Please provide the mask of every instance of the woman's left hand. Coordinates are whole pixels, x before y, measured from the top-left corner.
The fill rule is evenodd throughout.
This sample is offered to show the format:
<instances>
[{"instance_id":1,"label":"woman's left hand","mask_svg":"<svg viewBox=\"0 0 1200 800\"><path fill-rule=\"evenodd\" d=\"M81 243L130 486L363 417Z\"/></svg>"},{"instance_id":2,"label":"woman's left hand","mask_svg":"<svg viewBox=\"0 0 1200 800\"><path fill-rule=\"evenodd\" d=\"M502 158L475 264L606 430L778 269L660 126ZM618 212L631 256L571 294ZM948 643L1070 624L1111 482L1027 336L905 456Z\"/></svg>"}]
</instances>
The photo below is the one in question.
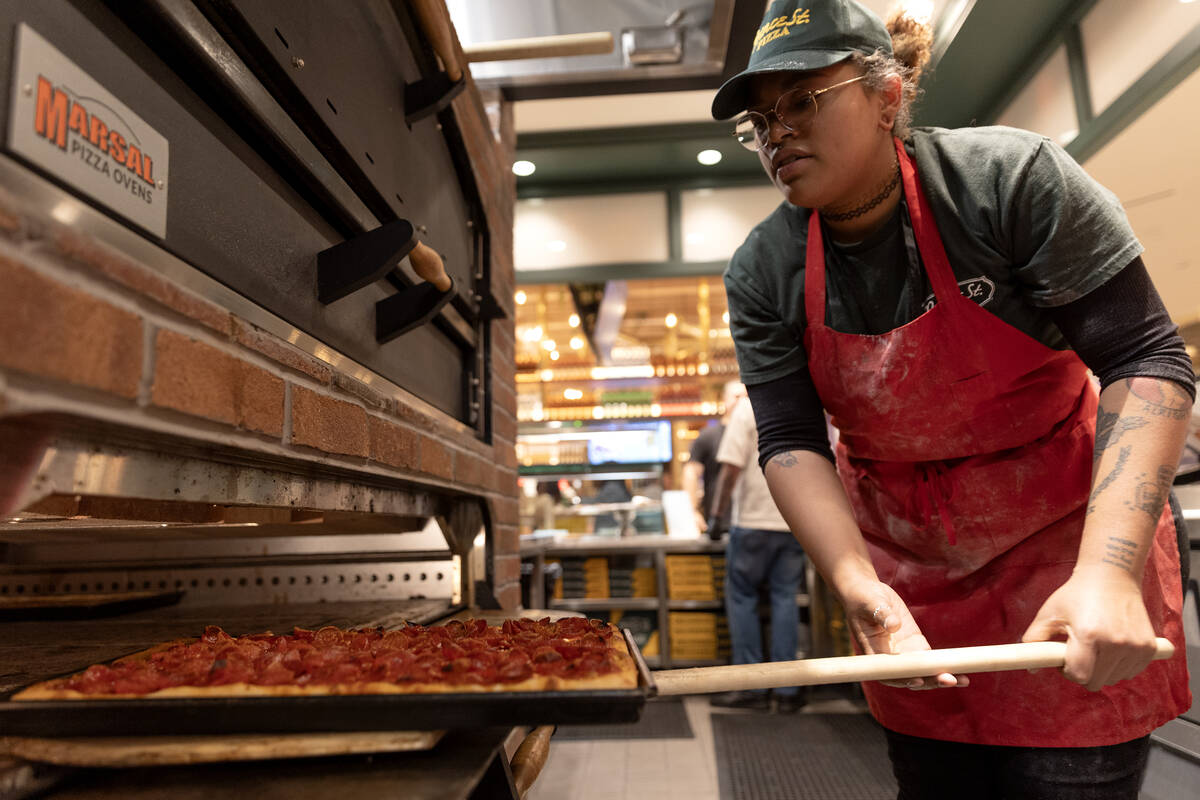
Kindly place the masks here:
<instances>
[{"instance_id":1,"label":"woman's left hand","mask_svg":"<svg viewBox=\"0 0 1200 800\"><path fill-rule=\"evenodd\" d=\"M1150 663L1155 652L1155 633L1146 610L1139 583L1133 575L1122 569L1107 565L1076 567L1071 577L1047 599L1022 637L1022 641L1042 641L1066 637L1067 649L1063 674L1068 679L1094 691L1137 675Z\"/></svg>"}]
</instances>

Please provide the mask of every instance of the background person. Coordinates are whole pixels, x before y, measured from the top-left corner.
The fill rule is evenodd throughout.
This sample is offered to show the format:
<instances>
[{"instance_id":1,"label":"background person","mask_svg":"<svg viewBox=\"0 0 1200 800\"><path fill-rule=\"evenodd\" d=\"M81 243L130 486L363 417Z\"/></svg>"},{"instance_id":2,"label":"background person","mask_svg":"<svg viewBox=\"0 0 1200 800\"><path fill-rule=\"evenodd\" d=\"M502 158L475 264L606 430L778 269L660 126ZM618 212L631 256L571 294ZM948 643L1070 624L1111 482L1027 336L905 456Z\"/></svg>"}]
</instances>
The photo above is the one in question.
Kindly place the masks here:
<instances>
[{"instance_id":1,"label":"background person","mask_svg":"<svg viewBox=\"0 0 1200 800\"><path fill-rule=\"evenodd\" d=\"M797 600L805 570L804 553L775 504L758 461L757 433L751 404L738 403L728 421L717 455L720 466L709 528L710 533L721 529L732 498L732 525L726 550L725 601L734 664L750 664L763 662L762 635L758 611L760 588L767 587L770 599L770 661L791 661L797 658L799 619ZM770 708L770 698L765 690L731 692L711 699L712 706L763 709ZM796 686L773 689L779 713L794 713L804 705L804 696Z\"/></svg>"},{"instance_id":2,"label":"background person","mask_svg":"<svg viewBox=\"0 0 1200 800\"><path fill-rule=\"evenodd\" d=\"M741 398L746 396L745 386L736 380L725 383L723 390L723 401L724 411L720 424L706 426L693 442L687 463L683 464L683 478L684 488L692 502L698 527L702 532L708 530L708 522L710 517L715 486L720 466L717 462L716 455L727 421ZM719 539L728 526L728 516L723 516L720 530L709 532L711 538Z\"/></svg>"}]
</instances>

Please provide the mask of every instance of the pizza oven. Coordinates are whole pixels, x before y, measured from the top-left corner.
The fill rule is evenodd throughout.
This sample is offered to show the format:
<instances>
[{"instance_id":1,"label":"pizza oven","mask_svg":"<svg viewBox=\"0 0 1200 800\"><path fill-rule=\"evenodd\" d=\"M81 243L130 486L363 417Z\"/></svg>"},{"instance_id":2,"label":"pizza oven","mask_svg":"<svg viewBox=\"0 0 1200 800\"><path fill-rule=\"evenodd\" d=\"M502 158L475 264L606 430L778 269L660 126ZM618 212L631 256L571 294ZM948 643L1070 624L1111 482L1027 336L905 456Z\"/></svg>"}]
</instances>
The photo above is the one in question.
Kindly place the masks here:
<instances>
[{"instance_id":1,"label":"pizza oven","mask_svg":"<svg viewBox=\"0 0 1200 800\"><path fill-rule=\"evenodd\" d=\"M49 0L39 3L0 0L0 122L0 501L0 692L189 633L215 621L243 633L290 626L432 623L459 613L516 613L519 603L513 340L511 113L497 93L483 93L451 62L462 55L443 5L382 0L348 3L284 0ZM419 241L437 253L453 286L440 293L418 278L406 256ZM8 761L4 779L19 793L40 791L69 772ZM488 767L505 737L473 731L435 752L464 752ZM155 796L144 775L112 793ZM370 782L383 774L357 763L349 771ZM382 771L392 778L409 768L393 764Z\"/></svg>"}]
</instances>

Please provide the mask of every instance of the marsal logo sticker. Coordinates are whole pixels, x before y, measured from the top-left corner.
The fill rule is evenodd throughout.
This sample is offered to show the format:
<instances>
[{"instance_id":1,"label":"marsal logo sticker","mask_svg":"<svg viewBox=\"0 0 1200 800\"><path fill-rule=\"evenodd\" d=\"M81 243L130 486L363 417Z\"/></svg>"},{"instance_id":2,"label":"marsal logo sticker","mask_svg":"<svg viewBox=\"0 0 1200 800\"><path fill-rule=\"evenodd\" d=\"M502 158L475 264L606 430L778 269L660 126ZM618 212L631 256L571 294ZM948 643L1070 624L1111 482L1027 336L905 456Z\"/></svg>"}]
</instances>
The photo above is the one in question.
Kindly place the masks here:
<instances>
[{"instance_id":1,"label":"marsal logo sticker","mask_svg":"<svg viewBox=\"0 0 1200 800\"><path fill-rule=\"evenodd\" d=\"M166 237L169 183L169 141L101 82L23 22L17 28L7 145L11 152L48 175L53 180L157 236ZM148 105L154 92L161 91L122 50L112 43L98 38L87 46L87 63L103 71L103 77Z\"/></svg>"},{"instance_id":2,"label":"marsal logo sticker","mask_svg":"<svg viewBox=\"0 0 1200 800\"><path fill-rule=\"evenodd\" d=\"M960 293L965 297L975 302L981 307L985 306L993 299L995 292L995 283L990 279L983 276L979 276L958 282ZM931 310L936 302L935 294L930 294L925 300L923 306L925 311Z\"/></svg>"},{"instance_id":3,"label":"marsal logo sticker","mask_svg":"<svg viewBox=\"0 0 1200 800\"><path fill-rule=\"evenodd\" d=\"M76 155L90 167L107 176L146 203L153 203L153 161L150 155L141 151L139 138L121 119L119 114L95 98L71 97L65 87L55 87L45 76L38 75L34 129L38 135L48 139L60 149ZM78 135L68 137L68 130Z\"/></svg>"}]
</instances>

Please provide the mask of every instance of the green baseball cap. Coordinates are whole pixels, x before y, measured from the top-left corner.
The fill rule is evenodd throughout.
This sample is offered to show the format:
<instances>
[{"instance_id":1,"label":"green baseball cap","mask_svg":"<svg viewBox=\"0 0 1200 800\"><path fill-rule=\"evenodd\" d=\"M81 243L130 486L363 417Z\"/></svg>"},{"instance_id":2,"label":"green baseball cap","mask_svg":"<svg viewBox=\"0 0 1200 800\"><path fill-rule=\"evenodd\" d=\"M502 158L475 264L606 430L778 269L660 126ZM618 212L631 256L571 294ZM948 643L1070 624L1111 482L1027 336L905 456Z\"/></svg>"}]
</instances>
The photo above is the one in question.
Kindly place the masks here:
<instances>
[{"instance_id":1,"label":"green baseball cap","mask_svg":"<svg viewBox=\"0 0 1200 800\"><path fill-rule=\"evenodd\" d=\"M730 118L747 108L747 88L751 79L759 73L815 70L835 64L858 52L869 55L880 50L892 56L891 38L882 20L855 0L776 0L769 4L762 22L756 33L747 68L720 86L712 105L712 116L719 120Z\"/></svg>"}]
</instances>

